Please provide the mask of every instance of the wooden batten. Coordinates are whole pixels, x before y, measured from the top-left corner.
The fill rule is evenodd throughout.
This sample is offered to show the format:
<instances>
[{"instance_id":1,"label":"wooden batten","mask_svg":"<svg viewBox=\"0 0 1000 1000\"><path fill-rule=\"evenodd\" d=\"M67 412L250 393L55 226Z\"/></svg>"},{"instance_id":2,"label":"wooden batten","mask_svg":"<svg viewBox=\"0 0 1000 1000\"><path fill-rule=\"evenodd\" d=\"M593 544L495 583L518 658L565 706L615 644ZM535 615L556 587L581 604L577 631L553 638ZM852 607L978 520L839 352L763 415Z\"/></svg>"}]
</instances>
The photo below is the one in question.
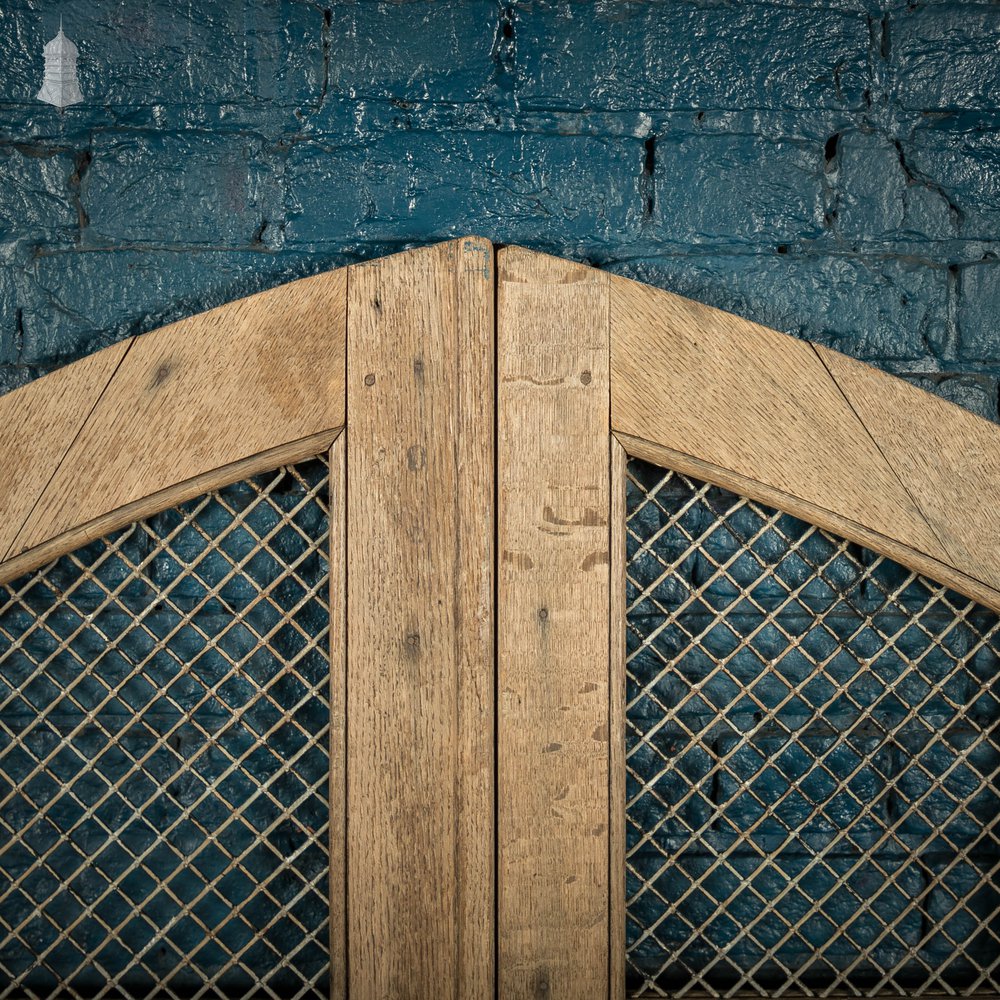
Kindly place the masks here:
<instances>
[{"instance_id":1,"label":"wooden batten","mask_svg":"<svg viewBox=\"0 0 1000 1000\"><path fill-rule=\"evenodd\" d=\"M943 563L965 579L954 578L959 590L964 589L965 581L983 583L982 600L991 605L1000 586L1000 467L1000 431L996 426L953 404L841 354L816 345L817 354L889 466L904 486L944 552ZM929 567L928 575L935 576L934 567Z\"/></svg>"},{"instance_id":2,"label":"wooden batten","mask_svg":"<svg viewBox=\"0 0 1000 1000\"><path fill-rule=\"evenodd\" d=\"M0 460L3 464L0 492L0 571L6 579L11 576L6 561L14 540L69 451L97 401L104 392L132 344L129 339L58 370L0 398Z\"/></svg>"},{"instance_id":3,"label":"wooden batten","mask_svg":"<svg viewBox=\"0 0 1000 1000\"><path fill-rule=\"evenodd\" d=\"M605 1000L609 982L609 515L611 496L608 435L608 285L604 273L518 248L508 248L498 254L497 365L497 458L498 576L497 597L498 995L508 1000Z\"/></svg>"},{"instance_id":4,"label":"wooden batten","mask_svg":"<svg viewBox=\"0 0 1000 1000\"><path fill-rule=\"evenodd\" d=\"M329 821L330 967L329 993L331 1000L344 1000L347 996L347 884L346 880L347 792L347 535L347 468L346 435L341 434L329 450L329 625L330 685L329 791L330 813Z\"/></svg>"},{"instance_id":5,"label":"wooden batten","mask_svg":"<svg viewBox=\"0 0 1000 1000\"><path fill-rule=\"evenodd\" d=\"M678 296L618 277L609 277L612 428L629 453L733 489L848 537L1000 610L1000 428L949 403L841 355ZM5 474L0 483L0 580L8 579L125 524L239 478L326 451L345 421L345 269L289 283L117 344L0 398L0 448ZM486 241L476 239L473 263L488 267Z\"/></svg>"},{"instance_id":6,"label":"wooden batten","mask_svg":"<svg viewBox=\"0 0 1000 1000\"><path fill-rule=\"evenodd\" d=\"M625 472L629 454L728 488L866 545L1000 612L1000 428L849 358L675 295L517 247L494 251L484 239L469 237L298 281L123 342L0 398L0 579L6 580L128 523L219 486L329 450L331 511L331 995L336 998L447 997L462 1000L622 1000L624 988Z\"/></svg>"},{"instance_id":7,"label":"wooden batten","mask_svg":"<svg viewBox=\"0 0 1000 1000\"><path fill-rule=\"evenodd\" d=\"M493 260L489 243L469 238L351 268L349 280L347 405L348 505L347 523L348 881L348 991L352 1000L380 1000L385 997L452 997L463 1000L486 1000L494 996L493 643Z\"/></svg>"},{"instance_id":8,"label":"wooden batten","mask_svg":"<svg viewBox=\"0 0 1000 1000\"><path fill-rule=\"evenodd\" d=\"M609 835L609 1000L625 1000L626 915L626 771L625 748L626 716L626 580L627 558L626 532L627 518L626 489L628 456L620 442L613 435L610 439L611 498L610 515L609 714L610 718Z\"/></svg>"}]
</instances>

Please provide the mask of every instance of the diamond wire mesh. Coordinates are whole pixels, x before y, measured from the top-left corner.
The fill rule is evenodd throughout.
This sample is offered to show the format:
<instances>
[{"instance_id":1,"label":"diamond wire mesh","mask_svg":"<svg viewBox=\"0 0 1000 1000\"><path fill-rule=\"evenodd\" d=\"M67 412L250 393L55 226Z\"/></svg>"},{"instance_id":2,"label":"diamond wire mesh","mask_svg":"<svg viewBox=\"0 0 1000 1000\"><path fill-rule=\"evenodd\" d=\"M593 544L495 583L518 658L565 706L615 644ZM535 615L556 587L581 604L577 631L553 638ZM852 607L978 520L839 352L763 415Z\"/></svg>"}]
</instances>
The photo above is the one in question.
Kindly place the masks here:
<instances>
[{"instance_id":1,"label":"diamond wire mesh","mask_svg":"<svg viewBox=\"0 0 1000 1000\"><path fill-rule=\"evenodd\" d=\"M329 619L327 586L328 468L319 458L236 484L127 527L0 589L0 997L325 997L329 973L328 921Z\"/></svg>"},{"instance_id":2,"label":"diamond wire mesh","mask_svg":"<svg viewBox=\"0 0 1000 1000\"><path fill-rule=\"evenodd\" d=\"M784 514L635 459L628 469L627 670L627 987L630 995L996 995L1000 984L1000 848L997 725L1000 715L1000 639L996 615L886 559Z\"/></svg>"}]
</instances>

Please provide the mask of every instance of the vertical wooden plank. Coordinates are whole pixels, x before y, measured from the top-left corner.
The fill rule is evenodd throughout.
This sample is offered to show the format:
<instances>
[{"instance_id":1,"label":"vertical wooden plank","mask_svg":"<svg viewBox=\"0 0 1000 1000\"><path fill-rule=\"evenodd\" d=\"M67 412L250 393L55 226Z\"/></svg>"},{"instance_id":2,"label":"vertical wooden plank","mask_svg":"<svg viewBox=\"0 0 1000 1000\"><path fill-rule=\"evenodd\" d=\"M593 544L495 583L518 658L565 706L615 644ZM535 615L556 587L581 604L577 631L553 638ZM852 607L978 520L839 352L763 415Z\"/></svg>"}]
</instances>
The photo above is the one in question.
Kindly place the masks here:
<instances>
[{"instance_id":1,"label":"vertical wooden plank","mask_svg":"<svg viewBox=\"0 0 1000 1000\"><path fill-rule=\"evenodd\" d=\"M497 611L498 727L498 973L500 998L606 1000L608 993L609 883L609 344L607 280L602 272L512 247L498 254L497 358L498 580Z\"/></svg>"},{"instance_id":2,"label":"vertical wooden plank","mask_svg":"<svg viewBox=\"0 0 1000 1000\"><path fill-rule=\"evenodd\" d=\"M609 956L610 961L609 1000L625 1000L626 900L625 890L626 782L625 737L626 674L626 535L627 509L626 497L627 454L617 438L611 435L610 570L610 796L609 802L610 848L609 887L610 899Z\"/></svg>"},{"instance_id":3,"label":"vertical wooden plank","mask_svg":"<svg viewBox=\"0 0 1000 1000\"><path fill-rule=\"evenodd\" d=\"M329 582L330 718L329 839L330 861L329 891L330 897L330 980L329 989L331 1000L345 1000L347 993L346 906L346 822L347 811L346 790L346 694L346 619L347 598L346 587L347 556L346 545L346 436L342 433L329 448Z\"/></svg>"},{"instance_id":4,"label":"vertical wooden plank","mask_svg":"<svg viewBox=\"0 0 1000 1000\"><path fill-rule=\"evenodd\" d=\"M494 830L493 739L493 563L494 363L492 246L484 240L469 238L353 267L349 274L348 309L348 896L349 993L353 1000L493 997Z\"/></svg>"}]
</instances>

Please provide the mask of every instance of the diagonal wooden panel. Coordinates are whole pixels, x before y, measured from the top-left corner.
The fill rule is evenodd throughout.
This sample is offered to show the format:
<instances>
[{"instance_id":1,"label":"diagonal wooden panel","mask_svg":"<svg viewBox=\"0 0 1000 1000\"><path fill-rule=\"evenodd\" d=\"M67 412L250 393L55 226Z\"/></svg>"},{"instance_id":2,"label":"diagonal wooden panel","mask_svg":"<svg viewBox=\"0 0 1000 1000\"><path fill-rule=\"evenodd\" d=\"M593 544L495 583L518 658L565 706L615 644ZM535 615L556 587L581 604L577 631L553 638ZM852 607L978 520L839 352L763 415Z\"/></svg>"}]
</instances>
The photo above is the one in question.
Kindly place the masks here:
<instances>
[{"instance_id":1,"label":"diagonal wooden panel","mask_svg":"<svg viewBox=\"0 0 1000 1000\"><path fill-rule=\"evenodd\" d=\"M593 1000L607 997L609 970L609 522L610 491L607 279L603 273L516 247L498 254L497 358L498 394L497 460L498 548L497 626L498 720L498 995L506 999Z\"/></svg>"},{"instance_id":2,"label":"diagonal wooden panel","mask_svg":"<svg viewBox=\"0 0 1000 1000\"><path fill-rule=\"evenodd\" d=\"M995 538L996 521L988 515L963 516L979 505L968 493L948 512L948 499L959 500L954 488L934 493L944 480L930 473L933 464L956 471L956 481L976 486L988 504L1000 491L1000 428L943 406L927 394L829 352L723 312L625 279L611 278L612 426L630 453L710 481L771 504L881 552L994 607L1000 607L996 570L991 575L984 560L970 558L984 536ZM968 465L961 442L976 442L968 456L979 471L957 472ZM915 484L920 454L925 454L923 486ZM831 374L831 367L844 373L838 381Z\"/></svg>"},{"instance_id":3,"label":"diagonal wooden panel","mask_svg":"<svg viewBox=\"0 0 1000 1000\"><path fill-rule=\"evenodd\" d=\"M127 521L151 512L133 505L173 487L173 493L158 498L159 507L184 497L178 485L190 481L198 492L206 489L205 475L270 451L267 461L289 461L302 456L295 442L304 442L309 455L325 450L344 419L345 272L336 271L301 280L229 304L136 338L123 359L111 354L107 363L115 372L99 399L88 398L86 418L63 457L49 466L46 484L9 549L9 561L96 520L102 534L114 527L105 516L120 510ZM51 393L47 378L39 391ZM78 531L71 543L87 540ZM27 568L21 558L17 570Z\"/></svg>"},{"instance_id":4,"label":"diagonal wooden panel","mask_svg":"<svg viewBox=\"0 0 1000 1000\"><path fill-rule=\"evenodd\" d=\"M90 356L19 389L0 399L0 451L6 488L0 491L0 559L9 553L15 538L73 444L132 343L130 338Z\"/></svg>"},{"instance_id":5,"label":"diagonal wooden panel","mask_svg":"<svg viewBox=\"0 0 1000 1000\"><path fill-rule=\"evenodd\" d=\"M606 738L621 731L621 544L623 452L608 438L609 422L629 452L771 503L889 555L1000 610L1000 429L855 361L676 296L518 248L501 251L495 385L492 247L470 238L297 282L115 346L0 400L0 438L7 477L0 499L6 577L151 511L231 480L325 450L344 421L347 392L351 427L331 452L331 488L348 499L350 537L331 553L347 618L331 620L333 739L347 761L331 770L331 802L350 801L331 825L331 837L349 850L349 865L333 852L333 995L488 997L494 990L494 933L500 948L500 997L602 997L621 988L621 747ZM494 613L502 629L497 650L498 713L494 713ZM500 891L494 912L494 846L500 866ZM495 475L499 547L493 540ZM499 748L494 786L494 722Z\"/></svg>"},{"instance_id":6,"label":"diagonal wooden panel","mask_svg":"<svg viewBox=\"0 0 1000 1000\"><path fill-rule=\"evenodd\" d=\"M493 998L493 399L493 263L490 243L470 238L353 267L349 276L347 397L348 401L348 914L349 992L352 999L451 997L473 1000Z\"/></svg>"},{"instance_id":7,"label":"diagonal wooden panel","mask_svg":"<svg viewBox=\"0 0 1000 1000\"><path fill-rule=\"evenodd\" d=\"M948 563L996 590L1000 590L1000 478L1000 434L995 426L953 404L838 353L816 346L816 351L890 467L926 520L945 552Z\"/></svg>"}]
</instances>

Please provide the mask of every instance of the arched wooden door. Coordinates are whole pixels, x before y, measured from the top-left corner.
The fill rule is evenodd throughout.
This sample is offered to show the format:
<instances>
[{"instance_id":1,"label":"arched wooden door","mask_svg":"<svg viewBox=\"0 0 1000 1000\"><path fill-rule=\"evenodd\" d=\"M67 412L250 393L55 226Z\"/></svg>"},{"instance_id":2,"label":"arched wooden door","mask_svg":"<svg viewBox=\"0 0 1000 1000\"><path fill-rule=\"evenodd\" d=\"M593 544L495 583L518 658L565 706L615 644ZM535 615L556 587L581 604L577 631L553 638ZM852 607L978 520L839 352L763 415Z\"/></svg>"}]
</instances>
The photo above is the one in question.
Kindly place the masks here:
<instances>
[{"instance_id":1,"label":"arched wooden door","mask_svg":"<svg viewBox=\"0 0 1000 1000\"><path fill-rule=\"evenodd\" d=\"M328 455L330 991L351 998L612 998L624 995L625 467L631 455L736 491L843 535L1000 611L1000 430L947 403L839 355L687 300L567 261L470 237L294 282L109 348L0 399L2 580L8 582L121 527L230 483L318 455ZM0 666L22 652L23 642L9 641ZM316 485L308 476L297 480L308 498ZM15 973L1 987L17 993Z\"/></svg>"}]
</instances>

